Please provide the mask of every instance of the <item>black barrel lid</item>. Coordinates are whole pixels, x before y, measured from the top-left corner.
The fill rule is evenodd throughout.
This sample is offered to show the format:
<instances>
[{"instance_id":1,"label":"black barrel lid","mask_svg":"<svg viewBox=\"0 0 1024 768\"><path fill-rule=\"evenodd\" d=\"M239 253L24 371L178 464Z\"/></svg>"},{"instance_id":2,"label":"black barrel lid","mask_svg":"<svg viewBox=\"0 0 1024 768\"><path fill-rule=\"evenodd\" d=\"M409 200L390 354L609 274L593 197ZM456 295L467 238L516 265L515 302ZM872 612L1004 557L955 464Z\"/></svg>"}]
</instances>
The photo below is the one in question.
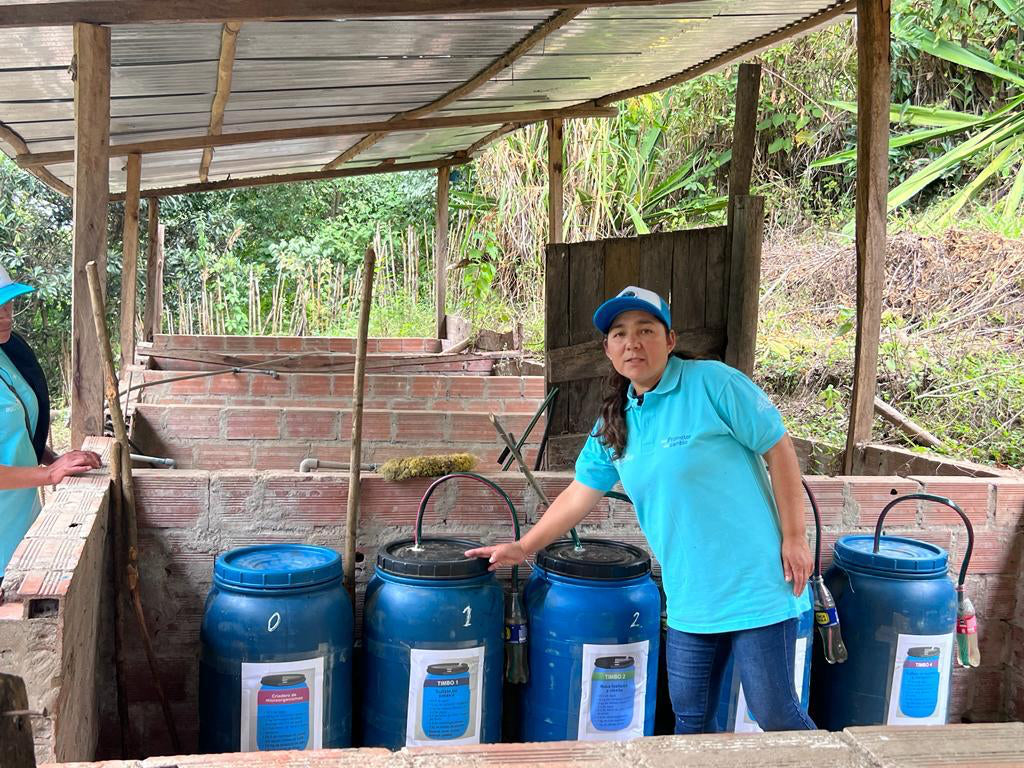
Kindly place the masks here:
<instances>
[{"instance_id":1,"label":"black barrel lid","mask_svg":"<svg viewBox=\"0 0 1024 768\"><path fill-rule=\"evenodd\" d=\"M482 558L465 558L465 551L483 546L478 542L451 538L423 538L417 548L413 539L408 538L392 541L379 550L377 558L377 568L395 575L426 579L459 579L476 577L488 572L489 562Z\"/></svg>"},{"instance_id":2,"label":"black barrel lid","mask_svg":"<svg viewBox=\"0 0 1024 768\"><path fill-rule=\"evenodd\" d=\"M621 542L584 538L581 542L583 550L577 551L572 540L558 540L536 554L536 564L547 571L561 575L592 580L613 580L633 578L647 574L652 570L650 556L643 550L633 545Z\"/></svg>"}]
</instances>

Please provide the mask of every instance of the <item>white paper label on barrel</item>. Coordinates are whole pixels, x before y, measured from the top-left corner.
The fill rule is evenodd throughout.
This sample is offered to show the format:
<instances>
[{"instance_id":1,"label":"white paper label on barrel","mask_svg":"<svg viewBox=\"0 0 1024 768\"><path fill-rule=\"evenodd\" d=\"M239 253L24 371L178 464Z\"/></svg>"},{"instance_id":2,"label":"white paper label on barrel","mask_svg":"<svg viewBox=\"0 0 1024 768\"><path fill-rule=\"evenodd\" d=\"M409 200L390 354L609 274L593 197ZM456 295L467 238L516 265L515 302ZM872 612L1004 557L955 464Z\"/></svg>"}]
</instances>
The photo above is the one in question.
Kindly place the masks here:
<instances>
[{"instance_id":1,"label":"white paper label on barrel","mask_svg":"<svg viewBox=\"0 0 1024 768\"><path fill-rule=\"evenodd\" d=\"M480 743L482 714L482 679L484 656L484 646L470 648L443 650L411 649L406 746L419 746L435 744L456 745Z\"/></svg>"},{"instance_id":2,"label":"white paper label on barrel","mask_svg":"<svg viewBox=\"0 0 1024 768\"><path fill-rule=\"evenodd\" d=\"M624 740L644 735L645 711L649 641L611 645L583 644L578 733L577 740Z\"/></svg>"},{"instance_id":3,"label":"white paper label on barrel","mask_svg":"<svg viewBox=\"0 0 1024 768\"><path fill-rule=\"evenodd\" d=\"M241 664L241 709L240 752L322 749L323 733L324 664L323 656L297 661Z\"/></svg>"},{"instance_id":4,"label":"white paper label on barrel","mask_svg":"<svg viewBox=\"0 0 1024 768\"><path fill-rule=\"evenodd\" d=\"M895 656L892 662L892 673L886 725L941 725L946 724L954 634L942 635L898 635Z\"/></svg>"},{"instance_id":5,"label":"white paper label on barrel","mask_svg":"<svg viewBox=\"0 0 1024 768\"><path fill-rule=\"evenodd\" d=\"M734 732L741 733L763 732L748 707L742 685L740 683L737 693L736 711L734 728ZM794 662L793 677L798 700L803 703L803 690L808 639L806 636L797 639L794 651Z\"/></svg>"}]
</instances>

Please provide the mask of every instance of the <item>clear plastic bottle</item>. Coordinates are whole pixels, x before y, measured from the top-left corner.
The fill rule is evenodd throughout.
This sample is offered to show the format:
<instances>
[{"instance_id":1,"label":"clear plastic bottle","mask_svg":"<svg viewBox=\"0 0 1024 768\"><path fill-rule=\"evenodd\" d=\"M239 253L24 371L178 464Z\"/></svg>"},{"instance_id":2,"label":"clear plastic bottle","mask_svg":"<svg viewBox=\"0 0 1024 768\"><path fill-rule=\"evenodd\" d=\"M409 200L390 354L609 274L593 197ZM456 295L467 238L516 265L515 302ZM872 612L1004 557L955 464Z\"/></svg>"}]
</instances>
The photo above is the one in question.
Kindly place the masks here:
<instances>
[{"instance_id":1,"label":"clear plastic bottle","mask_svg":"<svg viewBox=\"0 0 1024 768\"><path fill-rule=\"evenodd\" d=\"M980 667L981 659L978 641L976 612L972 602L965 592L963 586L957 586L958 602L958 611L956 636L957 640L957 658L960 665L966 667Z\"/></svg>"},{"instance_id":2,"label":"clear plastic bottle","mask_svg":"<svg viewBox=\"0 0 1024 768\"><path fill-rule=\"evenodd\" d=\"M842 639L839 620L834 599L825 584L821 575L811 577L811 584L813 597L815 622L821 636L826 660L830 664L839 664L847 661L848 653Z\"/></svg>"}]
</instances>

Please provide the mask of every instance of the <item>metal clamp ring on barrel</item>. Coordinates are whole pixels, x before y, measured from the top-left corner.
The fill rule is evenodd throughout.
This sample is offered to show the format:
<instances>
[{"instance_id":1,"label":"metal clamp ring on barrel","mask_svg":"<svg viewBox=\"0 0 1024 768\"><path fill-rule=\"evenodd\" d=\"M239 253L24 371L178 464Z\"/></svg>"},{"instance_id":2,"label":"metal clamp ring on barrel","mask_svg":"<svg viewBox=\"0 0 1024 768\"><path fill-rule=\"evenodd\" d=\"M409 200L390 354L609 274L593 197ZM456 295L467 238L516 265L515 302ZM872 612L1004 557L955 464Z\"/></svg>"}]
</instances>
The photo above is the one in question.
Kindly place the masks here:
<instances>
[{"instance_id":1,"label":"metal clamp ring on barrel","mask_svg":"<svg viewBox=\"0 0 1024 768\"><path fill-rule=\"evenodd\" d=\"M873 553L879 553L880 539L884 518L892 507L899 503L910 500L923 500L942 504L954 510L960 517L966 526L968 534L968 543L959 573L958 586L963 586L974 544L974 534L973 527L968 517L958 505L949 498L927 493L913 493L895 499L885 506L880 515L876 524L874 536Z\"/></svg>"},{"instance_id":2,"label":"metal clamp ring on barrel","mask_svg":"<svg viewBox=\"0 0 1024 768\"><path fill-rule=\"evenodd\" d=\"M414 546L419 547L422 536L422 523L425 510L428 501L436 488L443 483L454 478L467 478L476 480L488 486L504 500L509 510L513 524L515 541L520 541L520 527L517 512L508 494L499 486L489 479L475 473L467 472L458 472L446 475L437 479L428 487L420 501L414 532ZM517 589L518 583L518 566L512 566L512 578L513 590Z\"/></svg>"}]
</instances>

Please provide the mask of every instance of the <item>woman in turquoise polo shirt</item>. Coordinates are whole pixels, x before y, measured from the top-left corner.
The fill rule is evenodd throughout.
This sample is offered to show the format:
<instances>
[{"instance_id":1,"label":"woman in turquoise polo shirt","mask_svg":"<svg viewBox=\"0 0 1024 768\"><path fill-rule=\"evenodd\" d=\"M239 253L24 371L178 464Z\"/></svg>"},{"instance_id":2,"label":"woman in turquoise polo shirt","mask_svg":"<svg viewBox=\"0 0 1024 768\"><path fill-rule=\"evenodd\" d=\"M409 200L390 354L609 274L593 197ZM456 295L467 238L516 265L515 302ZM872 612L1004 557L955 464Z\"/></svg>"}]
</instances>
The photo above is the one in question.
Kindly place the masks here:
<instances>
[{"instance_id":1,"label":"woman in turquoise polo shirt","mask_svg":"<svg viewBox=\"0 0 1024 768\"><path fill-rule=\"evenodd\" d=\"M4 268L0 266L0 581L15 549L39 513L38 487L57 484L66 476L83 472L100 466L99 456L93 452L73 451L58 457L48 452L38 451L33 441L40 419L38 398L31 383L3 348L13 339L13 299L34 290L29 286L13 282ZM39 466L42 460L47 466Z\"/></svg>"},{"instance_id":2,"label":"woman in turquoise polo shirt","mask_svg":"<svg viewBox=\"0 0 1024 768\"><path fill-rule=\"evenodd\" d=\"M749 708L763 730L802 730L816 727L801 707L792 681L798 617L807 607L806 585L813 564L805 533L799 464L779 413L763 392L741 372L715 361L682 360L672 354L676 342L667 303L652 291L631 286L599 307L592 320L605 337L604 348L614 370L598 422L578 457L574 479L521 541L473 550L466 554L490 558L491 568L516 563L568 533L618 481L633 501L641 528L661 565L667 612L666 658L677 734L712 731L725 665L732 651Z\"/></svg>"}]
</instances>

